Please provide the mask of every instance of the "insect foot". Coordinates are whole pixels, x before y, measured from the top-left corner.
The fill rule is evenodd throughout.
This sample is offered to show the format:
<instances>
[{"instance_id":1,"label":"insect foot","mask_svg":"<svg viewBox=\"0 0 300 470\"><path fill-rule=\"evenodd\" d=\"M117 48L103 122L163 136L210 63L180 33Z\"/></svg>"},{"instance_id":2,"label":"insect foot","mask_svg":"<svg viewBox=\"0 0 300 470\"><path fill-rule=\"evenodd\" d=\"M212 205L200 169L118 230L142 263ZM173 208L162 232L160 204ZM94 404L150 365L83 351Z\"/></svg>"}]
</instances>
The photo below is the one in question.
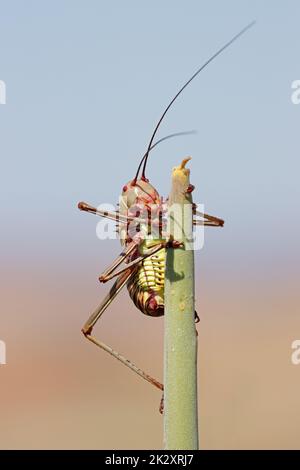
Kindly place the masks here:
<instances>
[{"instance_id":1,"label":"insect foot","mask_svg":"<svg viewBox=\"0 0 300 470\"><path fill-rule=\"evenodd\" d=\"M161 399L159 409L160 414L162 414L163 416L164 412L164 394L163 392Z\"/></svg>"},{"instance_id":2,"label":"insect foot","mask_svg":"<svg viewBox=\"0 0 300 470\"><path fill-rule=\"evenodd\" d=\"M200 322L200 318L195 310L195 323L199 323Z\"/></svg>"},{"instance_id":3,"label":"insect foot","mask_svg":"<svg viewBox=\"0 0 300 470\"><path fill-rule=\"evenodd\" d=\"M78 209L81 210L87 210L88 208L88 204L85 204L87 203L81 201L81 202L78 203Z\"/></svg>"},{"instance_id":4,"label":"insect foot","mask_svg":"<svg viewBox=\"0 0 300 470\"><path fill-rule=\"evenodd\" d=\"M174 240L170 238L166 243L165 246L166 249L171 248L175 248L173 249L177 248L184 247L184 243L176 240Z\"/></svg>"}]
</instances>

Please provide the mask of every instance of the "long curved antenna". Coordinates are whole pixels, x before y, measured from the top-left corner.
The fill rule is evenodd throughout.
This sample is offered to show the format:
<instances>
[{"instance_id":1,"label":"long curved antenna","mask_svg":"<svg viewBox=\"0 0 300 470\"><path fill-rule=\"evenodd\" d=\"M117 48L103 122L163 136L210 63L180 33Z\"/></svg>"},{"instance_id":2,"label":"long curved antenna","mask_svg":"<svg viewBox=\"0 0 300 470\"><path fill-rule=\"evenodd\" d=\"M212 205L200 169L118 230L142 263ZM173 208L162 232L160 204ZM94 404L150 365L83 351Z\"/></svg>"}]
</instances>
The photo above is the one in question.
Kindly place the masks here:
<instances>
[{"instance_id":1,"label":"long curved antenna","mask_svg":"<svg viewBox=\"0 0 300 470\"><path fill-rule=\"evenodd\" d=\"M164 141L169 139L170 138L181 136L190 135L196 134L197 132L196 130L192 130L190 131L184 131L176 133L171 134L164 137L155 142L150 148L144 155L139 165L136 176L134 180L135 181L137 180L140 169L144 160L149 152L150 151L156 147L159 144Z\"/></svg>"},{"instance_id":2,"label":"long curved antenna","mask_svg":"<svg viewBox=\"0 0 300 470\"><path fill-rule=\"evenodd\" d=\"M146 179L145 173L146 169L147 162L152 143L159 127L166 114L176 99L195 77L211 62L226 49L242 35L254 25L256 21L253 21L245 27L228 42L222 47L204 63L180 89L165 109L156 126L151 137L146 153L142 159L140 164L136 175L133 181L137 181L139 171L142 163L144 161L143 169L142 174L142 179Z\"/></svg>"}]
</instances>

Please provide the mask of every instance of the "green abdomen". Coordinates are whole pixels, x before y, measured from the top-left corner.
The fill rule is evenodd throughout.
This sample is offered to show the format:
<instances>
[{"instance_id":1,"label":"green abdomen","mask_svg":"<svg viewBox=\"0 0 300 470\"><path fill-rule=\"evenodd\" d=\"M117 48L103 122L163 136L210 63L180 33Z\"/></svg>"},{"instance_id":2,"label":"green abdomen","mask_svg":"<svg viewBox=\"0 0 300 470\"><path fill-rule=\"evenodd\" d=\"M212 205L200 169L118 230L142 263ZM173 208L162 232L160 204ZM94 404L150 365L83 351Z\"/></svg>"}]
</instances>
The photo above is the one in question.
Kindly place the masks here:
<instances>
[{"instance_id":1,"label":"green abdomen","mask_svg":"<svg viewBox=\"0 0 300 470\"><path fill-rule=\"evenodd\" d=\"M163 248L153 255L142 261L134 277L128 281L127 286L130 296L135 304L144 314L152 316L162 316L164 313L164 282L165 260L165 249Z\"/></svg>"}]
</instances>

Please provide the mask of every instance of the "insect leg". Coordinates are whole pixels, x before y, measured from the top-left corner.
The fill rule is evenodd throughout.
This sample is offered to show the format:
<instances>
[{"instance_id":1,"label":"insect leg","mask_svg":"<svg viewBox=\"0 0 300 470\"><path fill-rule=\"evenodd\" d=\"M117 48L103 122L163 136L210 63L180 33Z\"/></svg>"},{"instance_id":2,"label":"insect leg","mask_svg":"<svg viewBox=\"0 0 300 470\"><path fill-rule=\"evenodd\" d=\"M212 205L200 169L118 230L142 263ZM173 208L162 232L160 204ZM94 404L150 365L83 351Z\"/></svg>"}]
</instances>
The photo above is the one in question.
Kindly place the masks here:
<instances>
[{"instance_id":1,"label":"insect leg","mask_svg":"<svg viewBox=\"0 0 300 470\"><path fill-rule=\"evenodd\" d=\"M101 210L94 207L87 203L83 202L79 202L78 204L78 208L83 211L89 212L115 221L126 222L134 221L139 222L143 222L143 219L133 218L135 219L125 216L127 215L119 214L118 212L112 211Z\"/></svg>"},{"instance_id":2,"label":"insect leg","mask_svg":"<svg viewBox=\"0 0 300 470\"><path fill-rule=\"evenodd\" d=\"M223 225L215 222L199 220L194 220L193 223L194 226L205 226L218 227L222 227Z\"/></svg>"},{"instance_id":3,"label":"insect leg","mask_svg":"<svg viewBox=\"0 0 300 470\"><path fill-rule=\"evenodd\" d=\"M221 228L224 224L224 220L221 219L210 215L205 213L202 213L198 211L195 211L195 215L197 215L207 220L194 220L193 223L195 225L216 226L221 226Z\"/></svg>"},{"instance_id":4,"label":"insect leg","mask_svg":"<svg viewBox=\"0 0 300 470\"><path fill-rule=\"evenodd\" d=\"M135 259L124 266L124 267L117 271L107 275L106 274L107 271L99 277L100 282L106 282L116 276L124 272L130 268L134 267L145 259L154 254L166 246L166 243L160 243L151 248L144 254Z\"/></svg>"},{"instance_id":5,"label":"insect leg","mask_svg":"<svg viewBox=\"0 0 300 470\"><path fill-rule=\"evenodd\" d=\"M115 273L115 274L111 275L119 265L127 259L137 248L139 244L138 242L132 241L120 254L107 269L103 272L99 278L100 282L105 282L112 278L113 277L118 275L122 272L128 269L128 265L122 270Z\"/></svg>"},{"instance_id":6,"label":"insect leg","mask_svg":"<svg viewBox=\"0 0 300 470\"><path fill-rule=\"evenodd\" d=\"M155 379L143 371L123 356L109 346L102 342L98 340L93 336L91 334L93 327L116 296L125 285L131 276L135 275L136 269L132 268L133 269L128 269L118 277L108 294L101 303L92 314L82 329L83 333L87 339L102 349L107 352L118 360L123 364L128 367L145 380L149 382L157 388L163 391L163 385Z\"/></svg>"}]
</instances>

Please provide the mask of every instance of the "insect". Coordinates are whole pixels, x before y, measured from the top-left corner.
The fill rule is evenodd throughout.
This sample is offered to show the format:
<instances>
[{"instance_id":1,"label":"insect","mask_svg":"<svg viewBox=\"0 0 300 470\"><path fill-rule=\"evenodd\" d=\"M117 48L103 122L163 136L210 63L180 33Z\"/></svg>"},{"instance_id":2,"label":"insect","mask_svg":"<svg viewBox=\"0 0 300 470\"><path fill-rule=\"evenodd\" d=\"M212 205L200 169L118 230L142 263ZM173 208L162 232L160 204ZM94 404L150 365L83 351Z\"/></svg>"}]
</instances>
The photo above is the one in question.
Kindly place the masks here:
<instances>
[{"instance_id":1,"label":"insect","mask_svg":"<svg viewBox=\"0 0 300 470\"><path fill-rule=\"evenodd\" d=\"M163 138L154 143L154 139L161 123L169 109L181 93L200 72L211 62L251 27L255 24L252 22L242 30L221 48L202 65L180 89L165 109L158 122L153 132L146 151L140 162L135 175L123 188L118 211L106 211L98 209L84 202L78 204L79 209L117 222L119 237L123 248L121 253L105 271L99 277L100 282L104 283L116 277L116 279L108 294L91 315L81 330L86 338L96 345L110 354L151 384L163 391L163 385L116 351L92 335L93 328L104 312L125 285L134 304L143 314L153 317L161 317L164 313L164 287L165 249L177 249L181 244L175 240L169 239L167 234L166 219L167 208L166 203L146 177L147 162L152 149L164 140L187 133L177 133ZM225 222L221 219L198 211L194 204L193 211L193 224L216 227L222 227ZM191 184L186 190L187 193L192 192L194 188ZM195 322L200 321L195 311ZM162 412L163 407L161 402L160 412ZM181 165L185 165L187 158Z\"/></svg>"}]
</instances>

